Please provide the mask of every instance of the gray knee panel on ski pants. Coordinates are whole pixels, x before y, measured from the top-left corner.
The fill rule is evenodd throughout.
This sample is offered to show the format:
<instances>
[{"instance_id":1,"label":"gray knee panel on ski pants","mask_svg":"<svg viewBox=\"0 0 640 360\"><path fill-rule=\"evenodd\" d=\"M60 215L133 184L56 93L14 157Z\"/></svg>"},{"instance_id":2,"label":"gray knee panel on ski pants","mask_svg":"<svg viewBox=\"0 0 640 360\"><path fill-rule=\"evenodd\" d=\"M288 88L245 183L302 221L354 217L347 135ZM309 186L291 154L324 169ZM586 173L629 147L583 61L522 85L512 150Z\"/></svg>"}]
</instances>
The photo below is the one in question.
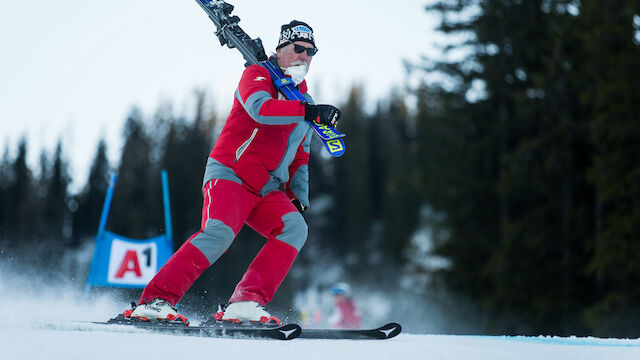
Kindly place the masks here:
<instances>
[{"instance_id":1,"label":"gray knee panel on ski pants","mask_svg":"<svg viewBox=\"0 0 640 360\"><path fill-rule=\"evenodd\" d=\"M191 244L198 248L206 257L210 264L213 264L229 247L235 238L235 234L231 228L219 220L213 219L208 219L201 233L197 235L191 240Z\"/></svg>"},{"instance_id":2,"label":"gray knee panel on ski pants","mask_svg":"<svg viewBox=\"0 0 640 360\"><path fill-rule=\"evenodd\" d=\"M299 212L295 211L286 214L281 217L284 224L282 234L276 236L276 239L280 240L294 247L299 252L307 240L308 232L308 227L303 217Z\"/></svg>"}]
</instances>

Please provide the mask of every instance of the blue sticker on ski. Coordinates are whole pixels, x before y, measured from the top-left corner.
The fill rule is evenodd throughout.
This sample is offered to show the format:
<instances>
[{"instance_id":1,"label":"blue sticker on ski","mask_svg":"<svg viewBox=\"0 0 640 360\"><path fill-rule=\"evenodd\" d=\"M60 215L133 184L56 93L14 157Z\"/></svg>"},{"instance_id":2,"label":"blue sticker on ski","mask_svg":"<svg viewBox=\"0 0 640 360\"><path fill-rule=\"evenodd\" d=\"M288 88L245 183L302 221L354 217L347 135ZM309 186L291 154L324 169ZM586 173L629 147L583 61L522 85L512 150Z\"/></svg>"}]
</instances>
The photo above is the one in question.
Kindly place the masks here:
<instances>
[{"instance_id":1,"label":"blue sticker on ski","mask_svg":"<svg viewBox=\"0 0 640 360\"><path fill-rule=\"evenodd\" d=\"M344 142L342 139L345 135L329 125L320 124L313 121L308 121L308 122L323 142L325 147L329 154L335 157L338 157L344 154L345 150ZM258 63L269 71L276 87L287 99L292 100L307 101L296 87L294 82L289 78L285 77L281 70L268 60Z\"/></svg>"}]
</instances>

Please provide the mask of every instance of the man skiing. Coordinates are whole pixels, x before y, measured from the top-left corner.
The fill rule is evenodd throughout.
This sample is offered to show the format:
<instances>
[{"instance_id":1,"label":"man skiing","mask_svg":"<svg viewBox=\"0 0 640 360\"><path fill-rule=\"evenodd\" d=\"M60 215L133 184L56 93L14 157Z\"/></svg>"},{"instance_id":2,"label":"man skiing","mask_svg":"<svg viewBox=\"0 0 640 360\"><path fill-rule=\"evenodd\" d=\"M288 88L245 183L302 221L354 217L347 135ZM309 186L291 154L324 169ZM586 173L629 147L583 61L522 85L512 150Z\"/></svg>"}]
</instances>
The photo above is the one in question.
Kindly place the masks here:
<instances>
[{"instance_id":1,"label":"man skiing","mask_svg":"<svg viewBox=\"0 0 640 360\"><path fill-rule=\"evenodd\" d=\"M194 281L228 249L244 223L268 239L249 267L230 298L228 308L213 315L217 320L235 323L280 324L280 320L269 313L265 308L288 272L296 256L306 241L308 229L301 212L309 206L308 191L308 163L312 130L306 120L334 126L341 118L340 110L330 105L316 105L307 93L307 85L304 79L313 56L317 53L312 28L304 22L295 20L282 26L276 53L270 60L295 82L307 102L285 100L276 90L268 70L258 65L251 65L245 69L236 92L233 106L222 132L208 158L203 181L203 205L201 229L190 237L158 272L145 288L137 307L124 313L125 317L146 321L163 321L189 323L185 317L177 313L175 307Z\"/></svg>"}]
</instances>

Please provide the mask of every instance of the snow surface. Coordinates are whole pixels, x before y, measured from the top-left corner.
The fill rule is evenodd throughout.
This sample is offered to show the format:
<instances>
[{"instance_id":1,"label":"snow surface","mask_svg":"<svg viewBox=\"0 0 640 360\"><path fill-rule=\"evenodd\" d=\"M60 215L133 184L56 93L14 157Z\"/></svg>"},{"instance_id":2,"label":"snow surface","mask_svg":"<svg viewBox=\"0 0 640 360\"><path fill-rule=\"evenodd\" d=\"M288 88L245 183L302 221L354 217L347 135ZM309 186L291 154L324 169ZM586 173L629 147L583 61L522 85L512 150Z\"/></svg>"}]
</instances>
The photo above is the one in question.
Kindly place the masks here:
<instances>
[{"instance_id":1,"label":"snow surface","mask_svg":"<svg viewBox=\"0 0 640 360\"><path fill-rule=\"evenodd\" d=\"M289 341L241 339L217 339L144 333L144 331L118 327L98 330L98 326L67 323L56 325L48 324L39 329L33 328L0 328L0 341L3 359L201 359L310 359L349 359L360 356L369 359L579 359L640 359L640 342L636 340L624 340L581 338L548 338L424 335L405 334L389 340L327 340L297 339Z\"/></svg>"},{"instance_id":2,"label":"snow surface","mask_svg":"<svg viewBox=\"0 0 640 360\"><path fill-rule=\"evenodd\" d=\"M226 359L331 360L361 357L365 360L392 359L489 359L497 360L526 359L640 359L640 339L609 339L591 338L471 336L404 334L390 340L332 340L298 339L287 341L246 339L228 339L156 334L124 326L102 326L80 321L103 321L122 311L126 302L113 296L103 294L85 301L77 287L62 284L23 272L8 271L0 265L0 306L3 310L3 318L0 322L0 359L102 359L106 360L127 359Z\"/></svg>"}]
</instances>

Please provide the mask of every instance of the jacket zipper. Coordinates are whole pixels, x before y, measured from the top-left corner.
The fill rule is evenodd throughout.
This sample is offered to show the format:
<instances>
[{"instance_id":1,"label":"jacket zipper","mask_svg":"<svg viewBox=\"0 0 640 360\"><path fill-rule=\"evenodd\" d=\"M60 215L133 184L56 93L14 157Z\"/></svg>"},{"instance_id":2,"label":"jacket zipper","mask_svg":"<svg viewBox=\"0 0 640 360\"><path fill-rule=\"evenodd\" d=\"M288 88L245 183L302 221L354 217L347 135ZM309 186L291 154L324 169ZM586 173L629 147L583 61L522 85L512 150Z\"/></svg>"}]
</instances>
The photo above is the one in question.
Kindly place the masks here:
<instances>
[{"instance_id":1,"label":"jacket zipper","mask_svg":"<svg viewBox=\"0 0 640 360\"><path fill-rule=\"evenodd\" d=\"M237 148L236 153L236 157L234 161L235 162L237 162L246 150L255 137L258 131L258 128L254 128L254 129L251 135L242 145Z\"/></svg>"}]
</instances>

